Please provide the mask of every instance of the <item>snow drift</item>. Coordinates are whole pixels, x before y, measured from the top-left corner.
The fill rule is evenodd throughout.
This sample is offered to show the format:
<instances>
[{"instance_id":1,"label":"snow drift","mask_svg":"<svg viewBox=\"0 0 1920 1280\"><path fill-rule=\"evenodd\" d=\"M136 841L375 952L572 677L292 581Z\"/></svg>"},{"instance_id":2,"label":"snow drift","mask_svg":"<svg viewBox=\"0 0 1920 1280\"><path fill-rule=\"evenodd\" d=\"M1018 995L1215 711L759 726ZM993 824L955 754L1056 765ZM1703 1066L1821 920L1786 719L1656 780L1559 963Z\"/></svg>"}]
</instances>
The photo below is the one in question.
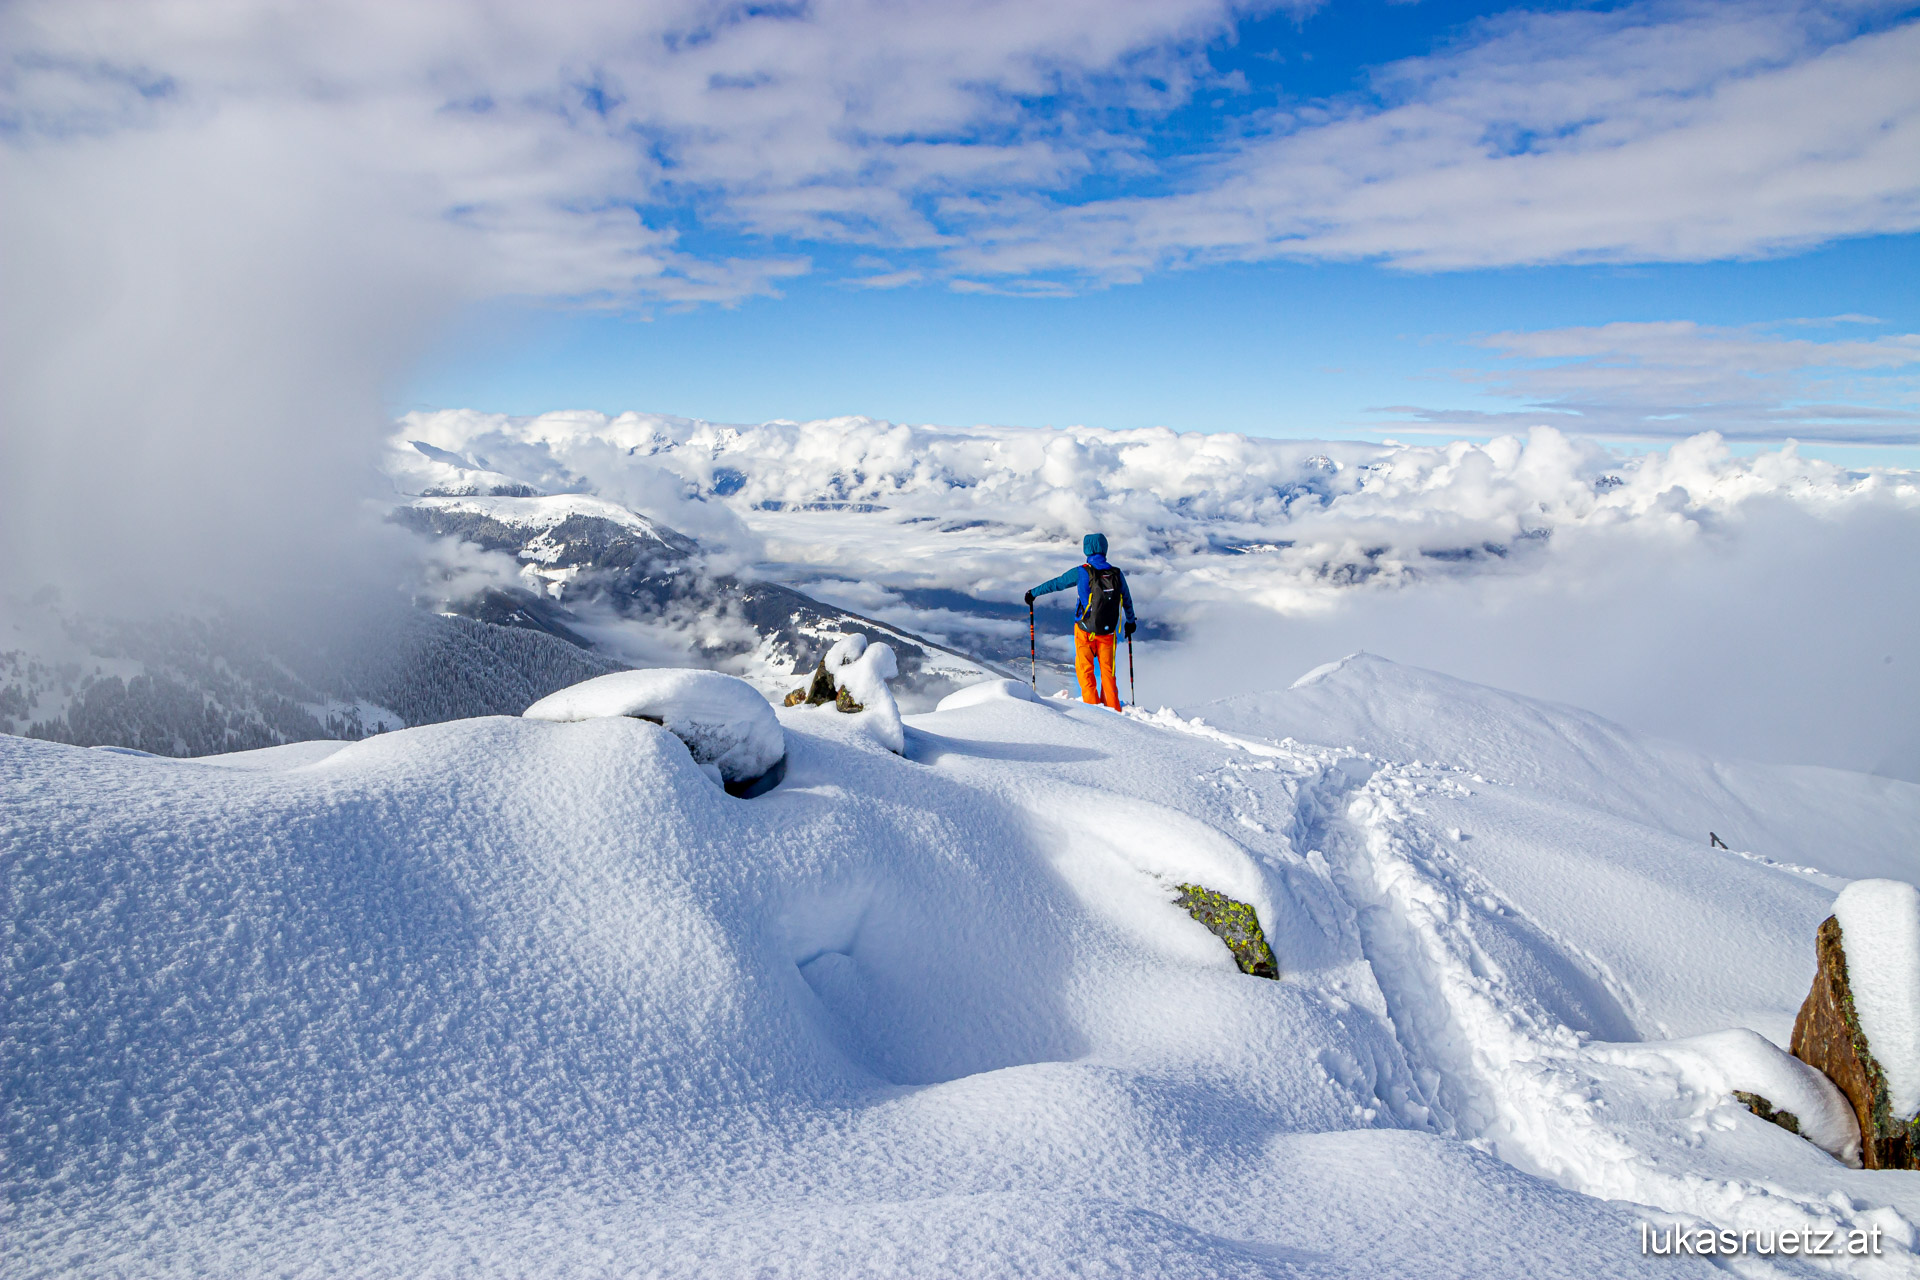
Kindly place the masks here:
<instances>
[{"instance_id":1,"label":"snow drift","mask_svg":"<svg viewBox=\"0 0 1920 1280\"><path fill-rule=\"evenodd\" d=\"M1719 762L1714 805L1752 796L1736 851L1709 849L1667 748L1568 712L1379 662L1350 661L1302 690L1151 717L1026 700L1010 689L902 722L904 757L837 727L847 716L782 709L788 781L752 802L715 789L678 740L622 713L569 723L497 716L402 731L335 748L180 762L0 736L0 875L9 904L4 1048L9 1271L21 1275L1053 1276L1661 1276L1720 1274L1707 1259L1642 1257L1642 1223L1880 1232L1884 1254L1830 1263L1862 1276L1911 1273L1920 1199L1912 1177L1854 1171L1736 1102L1759 1035L1778 1040L1812 972L1812 931L1864 865L1910 880L1920 788L1884 782L1843 838L1809 852L1808 833L1861 798L1848 775L1771 773ZM1194 882L1254 905L1285 977L1254 979L1173 899ZM1443 735L1375 716L1417 694L1445 721L1472 720L1475 756L1452 760Z\"/></svg>"}]
</instances>

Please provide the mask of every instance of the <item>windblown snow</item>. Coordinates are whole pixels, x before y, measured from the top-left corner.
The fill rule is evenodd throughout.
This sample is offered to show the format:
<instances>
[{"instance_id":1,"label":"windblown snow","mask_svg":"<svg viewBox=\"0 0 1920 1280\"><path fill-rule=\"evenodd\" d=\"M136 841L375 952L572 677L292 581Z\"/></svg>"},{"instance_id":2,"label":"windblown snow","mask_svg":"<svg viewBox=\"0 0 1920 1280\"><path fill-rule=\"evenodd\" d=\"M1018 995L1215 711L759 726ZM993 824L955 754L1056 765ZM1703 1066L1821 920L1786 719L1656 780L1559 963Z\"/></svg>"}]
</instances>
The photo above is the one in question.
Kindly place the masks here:
<instances>
[{"instance_id":1,"label":"windblown snow","mask_svg":"<svg viewBox=\"0 0 1920 1280\"><path fill-rule=\"evenodd\" d=\"M902 722L903 756L828 711L780 710L786 780L755 800L725 795L675 736L629 716L463 719L320 748L176 761L0 736L0 865L8 900L5 1054L8 1275L1608 1277L1721 1274L1713 1259L1642 1256L1645 1225L1874 1234L1879 1256L1747 1259L1740 1274L1914 1275L1920 1177L1846 1167L1846 1114L1778 1048L1813 976L1815 930L1850 879L1920 879L1920 786L1835 772L1734 764L1640 737L1584 714L1357 655L1293 690L1127 716L987 685ZM1255 905L1283 977L1250 978L1173 897L1191 880ZM1755 1117L1730 1093L1756 1091L1810 1123L1811 1142Z\"/></svg>"}]
</instances>

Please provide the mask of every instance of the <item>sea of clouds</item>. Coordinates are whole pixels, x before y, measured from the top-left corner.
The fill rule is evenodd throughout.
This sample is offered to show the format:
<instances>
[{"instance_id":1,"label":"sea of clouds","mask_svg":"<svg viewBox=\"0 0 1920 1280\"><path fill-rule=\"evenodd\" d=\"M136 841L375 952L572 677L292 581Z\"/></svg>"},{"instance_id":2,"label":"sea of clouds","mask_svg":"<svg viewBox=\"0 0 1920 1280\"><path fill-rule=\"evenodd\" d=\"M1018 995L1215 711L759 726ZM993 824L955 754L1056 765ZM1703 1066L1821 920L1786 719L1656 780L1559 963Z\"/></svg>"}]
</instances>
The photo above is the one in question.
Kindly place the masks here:
<instances>
[{"instance_id":1,"label":"sea of clouds","mask_svg":"<svg viewBox=\"0 0 1920 1280\"><path fill-rule=\"evenodd\" d=\"M529 418L449 410L407 415L392 437L389 471L408 492L489 472L547 492L593 492L682 529L750 571L1004 663L1025 666L1024 590L1076 563L1081 533L1105 531L1151 628L1135 656L1141 702L1178 704L1287 683L1317 663L1360 649L1527 693L1585 705L1634 726L1728 754L1920 778L1912 564L1920 562L1920 474L1846 468L1783 448L1742 455L1711 434L1632 454L1543 428L1482 443L1419 445L1261 439L1223 433L913 426L861 418L733 426L648 414L552 413ZM1065 615L1041 612L1051 655L1066 656ZM461 461L431 460L413 441Z\"/></svg>"}]
</instances>

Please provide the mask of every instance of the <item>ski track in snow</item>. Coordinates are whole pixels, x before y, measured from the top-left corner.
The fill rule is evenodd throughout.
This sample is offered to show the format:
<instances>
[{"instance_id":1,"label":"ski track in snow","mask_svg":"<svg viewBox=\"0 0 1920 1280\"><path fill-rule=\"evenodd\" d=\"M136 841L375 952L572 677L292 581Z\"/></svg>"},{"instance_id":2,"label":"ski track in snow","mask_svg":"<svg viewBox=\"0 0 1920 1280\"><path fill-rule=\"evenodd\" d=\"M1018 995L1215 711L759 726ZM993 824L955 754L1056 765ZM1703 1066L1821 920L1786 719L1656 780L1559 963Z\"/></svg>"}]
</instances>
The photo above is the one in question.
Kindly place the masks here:
<instances>
[{"instance_id":1,"label":"ski track in snow","mask_svg":"<svg viewBox=\"0 0 1920 1280\"><path fill-rule=\"evenodd\" d=\"M1659 1055L1602 1043L1573 1030L1508 981L1500 964L1476 940L1476 925L1521 914L1443 848L1447 833L1419 820L1428 815L1414 800L1427 793L1466 797L1473 793L1442 769L1297 747L1290 752L1298 796L1297 842L1324 855L1332 883L1343 896L1435 1130L1492 1150L1508 1161L1584 1194L1650 1206L1682 1223L1766 1230L1818 1228L1836 1233L1875 1227L1907 1250L1917 1243L1911 1215L1846 1191L1871 1187L1856 1174L1816 1167L1817 1178L1800 1181L1665 1168L1660 1154L1612 1119L1623 1095L1656 1112L1674 1145L1698 1146L1747 1120L1730 1112L1724 1099L1698 1096ZM1626 1010L1638 1001L1602 964L1562 938L1551 938L1552 948L1569 957ZM1162 711L1153 722L1270 754L1273 745L1246 741ZM1915 1275L1914 1258L1905 1255L1861 1262L1862 1274ZM1739 854L1764 865L1833 880L1817 870Z\"/></svg>"},{"instance_id":2,"label":"ski track in snow","mask_svg":"<svg viewBox=\"0 0 1920 1280\"><path fill-rule=\"evenodd\" d=\"M9 1275L1141 1276L1607 1276L1707 1274L1708 1260L1640 1257L1640 1223L1882 1231L1879 1259L1734 1259L1736 1275L1914 1276L1920 1175L1857 1172L1749 1113L1666 1041L1752 1020L1777 1037L1810 980L1813 928L1850 875L1884 870L1920 807L1920 790L1878 789L1883 807L1851 818L1862 847L1802 866L1828 820L1815 801L1859 808L1843 774L1747 813L1767 852L1725 853L1683 840L1698 792L1666 746L1610 737L1601 778L1588 719L1380 662L1348 660L1285 700L1126 715L1002 696L908 721L904 761L830 714L785 712L788 780L758 801L724 797L665 732L635 721L460 721L316 753L179 763L0 737L0 845L7 897ZM1171 897L1188 878L1256 905L1284 980L1249 979ZM1485 750L1461 760L1425 741L1342 730L1339 713L1426 698L1473 722ZM1725 766L1734 795L1765 796L1768 776Z\"/></svg>"}]
</instances>

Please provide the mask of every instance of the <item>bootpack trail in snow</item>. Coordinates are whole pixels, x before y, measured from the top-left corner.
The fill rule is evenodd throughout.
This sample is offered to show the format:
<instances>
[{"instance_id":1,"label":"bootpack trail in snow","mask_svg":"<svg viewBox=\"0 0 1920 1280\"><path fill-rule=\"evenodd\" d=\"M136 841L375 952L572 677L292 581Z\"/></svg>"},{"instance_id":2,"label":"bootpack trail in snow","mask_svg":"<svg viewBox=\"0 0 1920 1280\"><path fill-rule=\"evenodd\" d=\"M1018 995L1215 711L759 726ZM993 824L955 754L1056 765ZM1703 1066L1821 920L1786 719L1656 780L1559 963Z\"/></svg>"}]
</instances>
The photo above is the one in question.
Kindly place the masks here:
<instances>
[{"instance_id":1,"label":"bootpack trail in snow","mask_svg":"<svg viewBox=\"0 0 1920 1280\"><path fill-rule=\"evenodd\" d=\"M904 720L901 755L859 717L784 709L785 781L753 800L729 797L662 726L630 719L461 721L338 744L176 762L0 737L0 845L9 900L6 1130L10 1272L23 1275L617 1275L1606 1276L1720 1274L1715 1258L1644 1256L1642 1227L1875 1233L1877 1257L1745 1258L1751 1274L1915 1275L1920 1176L1854 1170L1827 1098L1780 1049L1813 970L1813 935L1844 883L1867 875L1914 879L1920 787L1837 772L1722 762L1577 712L1357 655L1278 691L1195 708L1116 714L989 681ZM1176 903L1195 884L1254 908L1282 978L1246 977L1220 940ZM1809 1141L1753 1116L1736 1089L1809 1119Z\"/></svg>"}]
</instances>

